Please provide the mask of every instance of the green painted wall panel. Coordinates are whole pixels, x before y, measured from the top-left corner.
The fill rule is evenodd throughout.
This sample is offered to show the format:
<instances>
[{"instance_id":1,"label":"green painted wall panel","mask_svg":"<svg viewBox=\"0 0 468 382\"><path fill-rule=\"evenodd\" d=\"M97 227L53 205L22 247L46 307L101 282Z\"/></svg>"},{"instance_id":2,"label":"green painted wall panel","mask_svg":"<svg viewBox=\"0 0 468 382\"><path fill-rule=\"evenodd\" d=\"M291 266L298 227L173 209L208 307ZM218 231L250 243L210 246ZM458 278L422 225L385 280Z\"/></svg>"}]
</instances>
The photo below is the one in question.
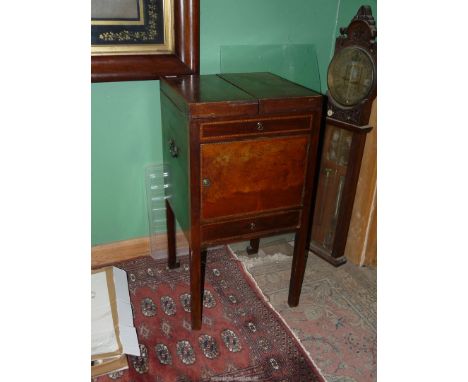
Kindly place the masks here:
<instances>
[{"instance_id":1,"label":"green painted wall panel","mask_svg":"<svg viewBox=\"0 0 468 382\"><path fill-rule=\"evenodd\" d=\"M329 62L330 46L335 27L335 23L337 12L338 0L234 0L203 0L201 10L201 73L220 73L220 64L219 47L223 45L297 44L314 44L316 47L321 77L325 74Z\"/></svg>"},{"instance_id":2,"label":"green painted wall panel","mask_svg":"<svg viewBox=\"0 0 468 382\"><path fill-rule=\"evenodd\" d=\"M92 238L93 245L148 235L148 223L145 198L144 168L147 164L162 161L161 146L161 118L158 80L127 82L92 84L91 94L92 108ZM201 73L220 73L220 45L303 44L314 44L316 48L323 92L326 88L326 72L333 48L337 17L350 20L360 3L351 0L201 0L200 40L201 50Z\"/></svg>"},{"instance_id":3,"label":"green painted wall panel","mask_svg":"<svg viewBox=\"0 0 468 382\"><path fill-rule=\"evenodd\" d=\"M264 44L260 45L246 45L220 46L220 73L227 73L268 72L270 72L312 89L317 92L321 93L321 87L320 76L316 51L314 44L285 44L281 45L271 44Z\"/></svg>"},{"instance_id":4,"label":"green painted wall panel","mask_svg":"<svg viewBox=\"0 0 468 382\"><path fill-rule=\"evenodd\" d=\"M96 244L121 240L148 234L148 224L146 209L144 173L146 164L162 161L159 95L159 81L145 81L141 82L123 82L92 84L92 126L91 143L92 165L91 173L92 197L92 243Z\"/></svg>"}]
</instances>

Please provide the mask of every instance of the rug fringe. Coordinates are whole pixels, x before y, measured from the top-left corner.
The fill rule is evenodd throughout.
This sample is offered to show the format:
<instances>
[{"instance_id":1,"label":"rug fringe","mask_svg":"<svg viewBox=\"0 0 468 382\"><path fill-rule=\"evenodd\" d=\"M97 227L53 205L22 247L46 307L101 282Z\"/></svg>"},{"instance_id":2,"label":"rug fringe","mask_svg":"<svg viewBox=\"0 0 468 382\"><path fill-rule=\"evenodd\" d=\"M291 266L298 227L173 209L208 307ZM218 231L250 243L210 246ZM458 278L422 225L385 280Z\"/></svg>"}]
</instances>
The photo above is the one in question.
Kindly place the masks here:
<instances>
[{"instance_id":1,"label":"rug fringe","mask_svg":"<svg viewBox=\"0 0 468 382\"><path fill-rule=\"evenodd\" d=\"M323 379L323 382L326 382L325 376L321 370L315 362L308 351L301 342L300 340L288 324L276 309L270 302L267 296L263 292L258 285L258 284L243 262L239 258L229 245L226 245L227 249L234 258L237 261L241 264L242 268L245 272L253 285L255 286L257 294L262 298L267 305L274 313L277 317L283 324L286 330L290 333L304 353Z\"/></svg>"}]
</instances>

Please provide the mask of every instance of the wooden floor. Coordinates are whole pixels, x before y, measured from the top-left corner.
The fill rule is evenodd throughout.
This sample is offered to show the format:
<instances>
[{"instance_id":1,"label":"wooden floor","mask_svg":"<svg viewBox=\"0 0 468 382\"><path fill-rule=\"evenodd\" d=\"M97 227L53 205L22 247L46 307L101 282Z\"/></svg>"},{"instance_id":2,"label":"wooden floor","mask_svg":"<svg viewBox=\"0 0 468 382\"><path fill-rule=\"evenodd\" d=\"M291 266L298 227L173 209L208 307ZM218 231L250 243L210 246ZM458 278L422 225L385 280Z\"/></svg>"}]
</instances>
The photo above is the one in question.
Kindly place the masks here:
<instances>
[{"instance_id":1,"label":"wooden floor","mask_svg":"<svg viewBox=\"0 0 468 382\"><path fill-rule=\"evenodd\" d=\"M106 244L93 246L91 252L91 268L94 269L109 265L118 262L132 259L133 258L150 255L150 242L149 237L142 237L133 239ZM165 233L155 236L155 243L159 253L167 253L167 238ZM178 253L188 253L188 244L182 232L177 232L176 237Z\"/></svg>"}]
</instances>

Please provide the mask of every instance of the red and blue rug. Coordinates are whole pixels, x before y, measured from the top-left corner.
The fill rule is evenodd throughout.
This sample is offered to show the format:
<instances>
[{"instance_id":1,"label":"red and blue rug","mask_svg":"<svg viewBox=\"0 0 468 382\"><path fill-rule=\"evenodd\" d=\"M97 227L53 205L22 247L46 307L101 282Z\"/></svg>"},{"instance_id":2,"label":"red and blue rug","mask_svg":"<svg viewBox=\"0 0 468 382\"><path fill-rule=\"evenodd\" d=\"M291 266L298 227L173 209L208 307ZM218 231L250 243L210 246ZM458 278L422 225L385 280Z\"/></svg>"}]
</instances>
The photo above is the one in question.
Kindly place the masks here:
<instances>
[{"instance_id":1,"label":"red and blue rug","mask_svg":"<svg viewBox=\"0 0 468 382\"><path fill-rule=\"evenodd\" d=\"M219 381L288 381L292 382L311 381L326 381L286 324L267 302L251 277L226 246L209 250L206 261L203 323L201 331L192 331L190 324L189 266L187 256L180 259L181 267L173 270L166 269L166 261L143 257L114 265L127 271L130 294L134 316L134 324L137 329L141 352L141 357L128 357L129 369L94 378L96 382L116 381L120 382Z\"/></svg>"}]
</instances>

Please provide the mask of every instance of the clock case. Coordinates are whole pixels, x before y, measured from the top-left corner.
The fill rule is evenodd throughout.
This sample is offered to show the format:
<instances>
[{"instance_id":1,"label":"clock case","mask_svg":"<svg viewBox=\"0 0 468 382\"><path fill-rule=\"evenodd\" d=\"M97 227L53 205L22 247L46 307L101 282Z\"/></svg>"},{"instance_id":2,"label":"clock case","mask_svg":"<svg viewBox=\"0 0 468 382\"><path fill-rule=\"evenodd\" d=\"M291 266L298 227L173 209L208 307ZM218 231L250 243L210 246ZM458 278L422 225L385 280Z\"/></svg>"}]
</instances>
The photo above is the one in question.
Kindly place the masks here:
<instances>
[{"instance_id":1,"label":"clock case","mask_svg":"<svg viewBox=\"0 0 468 382\"><path fill-rule=\"evenodd\" d=\"M347 47L358 47L368 54L374 67L373 83L367 96L357 104L352 106L341 105L327 91L326 109L323 114L327 116L322 130L323 136L320 148L320 167L317 173L314 205L312 212L312 224L310 232L309 250L335 266L339 266L347 261L344 255L363 153L367 133L373 128L368 125L373 101L377 92L377 78L376 65L377 59L376 27L370 6L362 6L347 28L340 28L340 36L336 38L335 54Z\"/></svg>"},{"instance_id":2,"label":"clock case","mask_svg":"<svg viewBox=\"0 0 468 382\"><path fill-rule=\"evenodd\" d=\"M367 54L371 60L373 66L374 78L372 86L367 96L357 104L353 106L349 106L343 105L336 101L328 91L327 93L328 102L327 107L327 120L334 121L342 121L359 126L366 125L369 120L373 100L375 99L377 91L377 72L376 68L377 56L377 41L376 43L377 30L370 6L362 6L347 28L340 28L340 36L336 37L335 50L335 55L345 48L352 47L359 48Z\"/></svg>"}]
</instances>

